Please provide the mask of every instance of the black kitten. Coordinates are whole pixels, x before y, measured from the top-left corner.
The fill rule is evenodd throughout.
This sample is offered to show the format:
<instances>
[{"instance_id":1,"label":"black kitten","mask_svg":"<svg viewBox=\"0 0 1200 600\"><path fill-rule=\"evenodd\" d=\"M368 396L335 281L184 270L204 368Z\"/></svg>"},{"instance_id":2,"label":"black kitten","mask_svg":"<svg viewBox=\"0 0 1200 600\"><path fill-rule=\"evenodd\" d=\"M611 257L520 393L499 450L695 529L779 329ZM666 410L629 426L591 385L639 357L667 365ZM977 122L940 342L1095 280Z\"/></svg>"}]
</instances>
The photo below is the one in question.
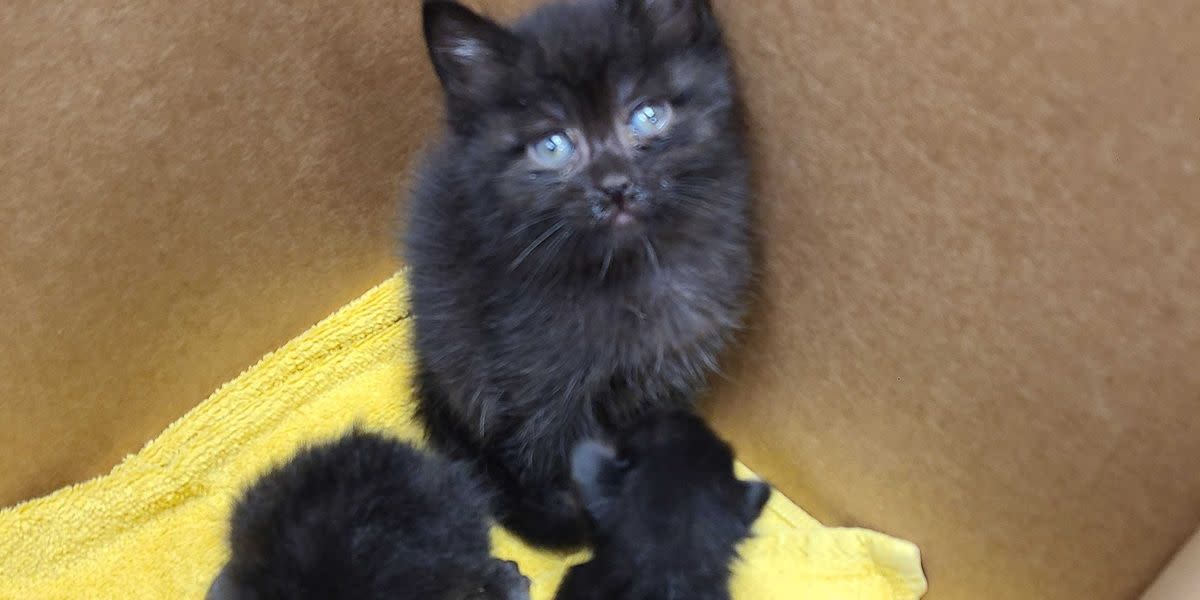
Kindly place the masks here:
<instances>
[{"instance_id":1,"label":"black kitten","mask_svg":"<svg viewBox=\"0 0 1200 600\"><path fill-rule=\"evenodd\" d=\"M587 520L569 492L568 453L578 440L624 426L650 409L688 408L740 319L751 266L746 163L735 112L735 91L722 35L707 0L591 0L547 5L506 29L452 2L425 2L423 23L432 61L444 86L449 129L417 177L407 246L420 373L420 414L435 446L453 456L474 459L498 491L500 519L524 538L543 545L571 545L584 541Z\"/></svg>"},{"instance_id":2,"label":"black kitten","mask_svg":"<svg viewBox=\"0 0 1200 600\"><path fill-rule=\"evenodd\" d=\"M597 442L583 442L574 450L572 471L579 492L595 524L596 549L592 561L572 568L556 594L556 600L729 600L730 565L736 557L738 544L748 536L771 493L766 483L739 481L733 473L733 451L697 417L682 413L651 418L621 434L614 448Z\"/></svg>"},{"instance_id":3,"label":"black kitten","mask_svg":"<svg viewBox=\"0 0 1200 600\"><path fill-rule=\"evenodd\" d=\"M529 600L529 584L514 564L491 557L487 517L488 500L465 466L421 453L405 444L371 434L355 432L335 442L306 450L254 483L234 509L230 536L231 558L209 590L208 600L294 600L342 598L360 600Z\"/></svg>"}]
</instances>

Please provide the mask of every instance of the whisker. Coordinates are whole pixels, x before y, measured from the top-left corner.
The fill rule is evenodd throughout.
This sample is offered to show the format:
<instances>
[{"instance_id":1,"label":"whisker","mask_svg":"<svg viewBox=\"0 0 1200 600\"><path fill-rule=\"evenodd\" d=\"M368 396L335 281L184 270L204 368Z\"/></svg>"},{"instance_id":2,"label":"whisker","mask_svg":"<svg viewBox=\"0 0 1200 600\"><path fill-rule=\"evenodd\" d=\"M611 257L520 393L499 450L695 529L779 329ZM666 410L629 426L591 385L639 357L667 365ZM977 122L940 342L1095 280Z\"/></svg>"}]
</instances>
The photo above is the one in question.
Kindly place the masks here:
<instances>
[{"instance_id":1,"label":"whisker","mask_svg":"<svg viewBox=\"0 0 1200 600\"><path fill-rule=\"evenodd\" d=\"M653 264L656 272L661 271L661 265L657 253L654 249L652 244L647 235L643 233L641 237L649 258Z\"/></svg>"},{"instance_id":2,"label":"whisker","mask_svg":"<svg viewBox=\"0 0 1200 600\"><path fill-rule=\"evenodd\" d=\"M506 234L504 239L507 240L517 236L536 226L546 223L555 219L558 216L552 213L541 216L543 217L534 219L519 226L510 231Z\"/></svg>"},{"instance_id":3,"label":"whisker","mask_svg":"<svg viewBox=\"0 0 1200 600\"><path fill-rule=\"evenodd\" d=\"M606 276L611 264L614 254L613 247L608 244L599 277L599 281L603 281Z\"/></svg>"},{"instance_id":4,"label":"whisker","mask_svg":"<svg viewBox=\"0 0 1200 600\"><path fill-rule=\"evenodd\" d=\"M509 266L509 272L513 271L518 267L542 244L561 230L567 225L566 221L559 220L555 225L550 227L540 236L531 243Z\"/></svg>"},{"instance_id":5,"label":"whisker","mask_svg":"<svg viewBox=\"0 0 1200 600\"><path fill-rule=\"evenodd\" d=\"M553 262L553 257L566 242L571 239L573 235L569 229L564 232L556 232L564 235L556 235L547 248L546 257L539 261L534 271L526 276L520 292L523 296L528 291L531 285L540 278ZM560 270L559 276L563 275Z\"/></svg>"},{"instance_id":6,"label":"whisker","mask_svg":"<svg viewBox=\"0 0 1200 600\"><path fill-rule=\"evenodd\" d=\"M535 277L539 276L553 263L553 259L572 238L571 230L567 230L555 236L547 246L547 250L545 258L539 262L539 266L535 273Z\"/></svg>"}]
</instances>

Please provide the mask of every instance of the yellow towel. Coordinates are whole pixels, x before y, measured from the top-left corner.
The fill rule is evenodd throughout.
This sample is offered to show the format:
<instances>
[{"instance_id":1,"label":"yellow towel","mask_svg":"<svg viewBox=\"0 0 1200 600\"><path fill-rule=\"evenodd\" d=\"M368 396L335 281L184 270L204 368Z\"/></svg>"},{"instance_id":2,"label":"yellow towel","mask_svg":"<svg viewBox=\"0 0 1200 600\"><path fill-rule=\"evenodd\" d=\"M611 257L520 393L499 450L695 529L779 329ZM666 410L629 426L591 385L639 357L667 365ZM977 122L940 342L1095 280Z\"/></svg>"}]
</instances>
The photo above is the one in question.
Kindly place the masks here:
<instances>
[{"instance_id":1,"label":"yellow towel","mask_svg":"<svg viewBox=\"0 0 1200 600\"><path fill-rule=\"evenodd\" d=\"M405 285L399 276L381 285L272 354L224 387L107 475L0 512L0 599L79 598L202 598L214 574L226 558L224 539L227 515L238 492L273 463L287 458L302 444L339 435L355 424L411 440L417 438L409 398L409 325L404 307ZM919 598L927 588L915 545L866 530L825 528L777 492L756 527L757 536L743 547L744 560L736 568L733 597L744 600L903 600ZM495 534L496 553L517 561L533 582L534 600L550 599L566 567L585 558L534 551L499 529Z\"/></svg>"}]
</instances>

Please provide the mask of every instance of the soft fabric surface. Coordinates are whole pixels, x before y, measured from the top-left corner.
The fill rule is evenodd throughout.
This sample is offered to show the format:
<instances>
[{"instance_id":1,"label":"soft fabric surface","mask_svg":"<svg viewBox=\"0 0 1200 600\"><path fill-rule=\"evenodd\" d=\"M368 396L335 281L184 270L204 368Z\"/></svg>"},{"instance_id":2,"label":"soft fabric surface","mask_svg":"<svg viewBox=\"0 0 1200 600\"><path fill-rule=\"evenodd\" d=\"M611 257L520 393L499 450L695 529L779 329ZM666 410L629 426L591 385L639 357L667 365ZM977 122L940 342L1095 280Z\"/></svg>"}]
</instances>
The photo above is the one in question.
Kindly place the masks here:
<instances>
[{"instance_id":1,"label":"soft fabric surface","mask_svg":"<svg viewBox=\"0 0 1200 600\"><path fill-rule=\"evenodd\" d=\"M407 439L417 440L420 430L412 421L409 385L409 332L402 279L396 276L272 354L228 384L107 475L0 512L0 598L201 598L225 557L226 516L238 492L269 466L286 458L305 443L337 436L355 424ZM737 599L895 600L920 598L926 588L917 548L910 543L860 529L826 528L776 492L756 528L757 536L745 545L733 587ZM499 529L495 534L497 554L517 561L534 582L534 600L550 599L566 567L585 558L584 554L566 556L532 550Z\"/></svg>"}]
</instances>

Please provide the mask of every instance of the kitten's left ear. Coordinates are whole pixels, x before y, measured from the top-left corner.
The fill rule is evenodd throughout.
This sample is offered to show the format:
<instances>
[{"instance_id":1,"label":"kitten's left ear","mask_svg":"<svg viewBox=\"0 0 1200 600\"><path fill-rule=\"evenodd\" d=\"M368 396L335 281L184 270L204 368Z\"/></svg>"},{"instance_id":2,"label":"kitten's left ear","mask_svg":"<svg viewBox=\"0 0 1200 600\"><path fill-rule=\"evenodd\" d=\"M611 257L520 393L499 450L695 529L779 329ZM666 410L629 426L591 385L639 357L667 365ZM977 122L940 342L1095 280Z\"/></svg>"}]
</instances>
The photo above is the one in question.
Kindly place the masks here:
<instances>
[{"instance_id":1,"label":"kitten's left ear","mask_svg":"<svg viewBox=\"0 0 1200 600\"><path fill-rule=\"evenodd\" d=\"M477 102L489 99L519 59L522 49L522 41L509 30L454 1L424 1L423 8L424 33L430 58L447 94L454 99L469 102Z\"/></svg>"},{"instance_id":2,"label":"kitten's left ear","mask_svg":"<svg viewBox=\"0 0 1200 600\"><path fill-rule=\"evenodd\" d=\"M714 41L719 38L719 29L709 0L617 0L619 8L637 24L644 26L652 39L670 44L691 44Z\"/></svg>"},{"instance_id":3,"label":"kitten's left ear","mask_svg":"<svg viewBox=\"0 0 1200 600\"><path fill-rule=\"evenodd\" d=\"M748 482L742 482L743 492L743 496L741 504L741 516L744 523L748 526L753 524L761 514L772 493L771 487L766 483L759 481L752 481Z\"/></svg>"}]
</instances>

